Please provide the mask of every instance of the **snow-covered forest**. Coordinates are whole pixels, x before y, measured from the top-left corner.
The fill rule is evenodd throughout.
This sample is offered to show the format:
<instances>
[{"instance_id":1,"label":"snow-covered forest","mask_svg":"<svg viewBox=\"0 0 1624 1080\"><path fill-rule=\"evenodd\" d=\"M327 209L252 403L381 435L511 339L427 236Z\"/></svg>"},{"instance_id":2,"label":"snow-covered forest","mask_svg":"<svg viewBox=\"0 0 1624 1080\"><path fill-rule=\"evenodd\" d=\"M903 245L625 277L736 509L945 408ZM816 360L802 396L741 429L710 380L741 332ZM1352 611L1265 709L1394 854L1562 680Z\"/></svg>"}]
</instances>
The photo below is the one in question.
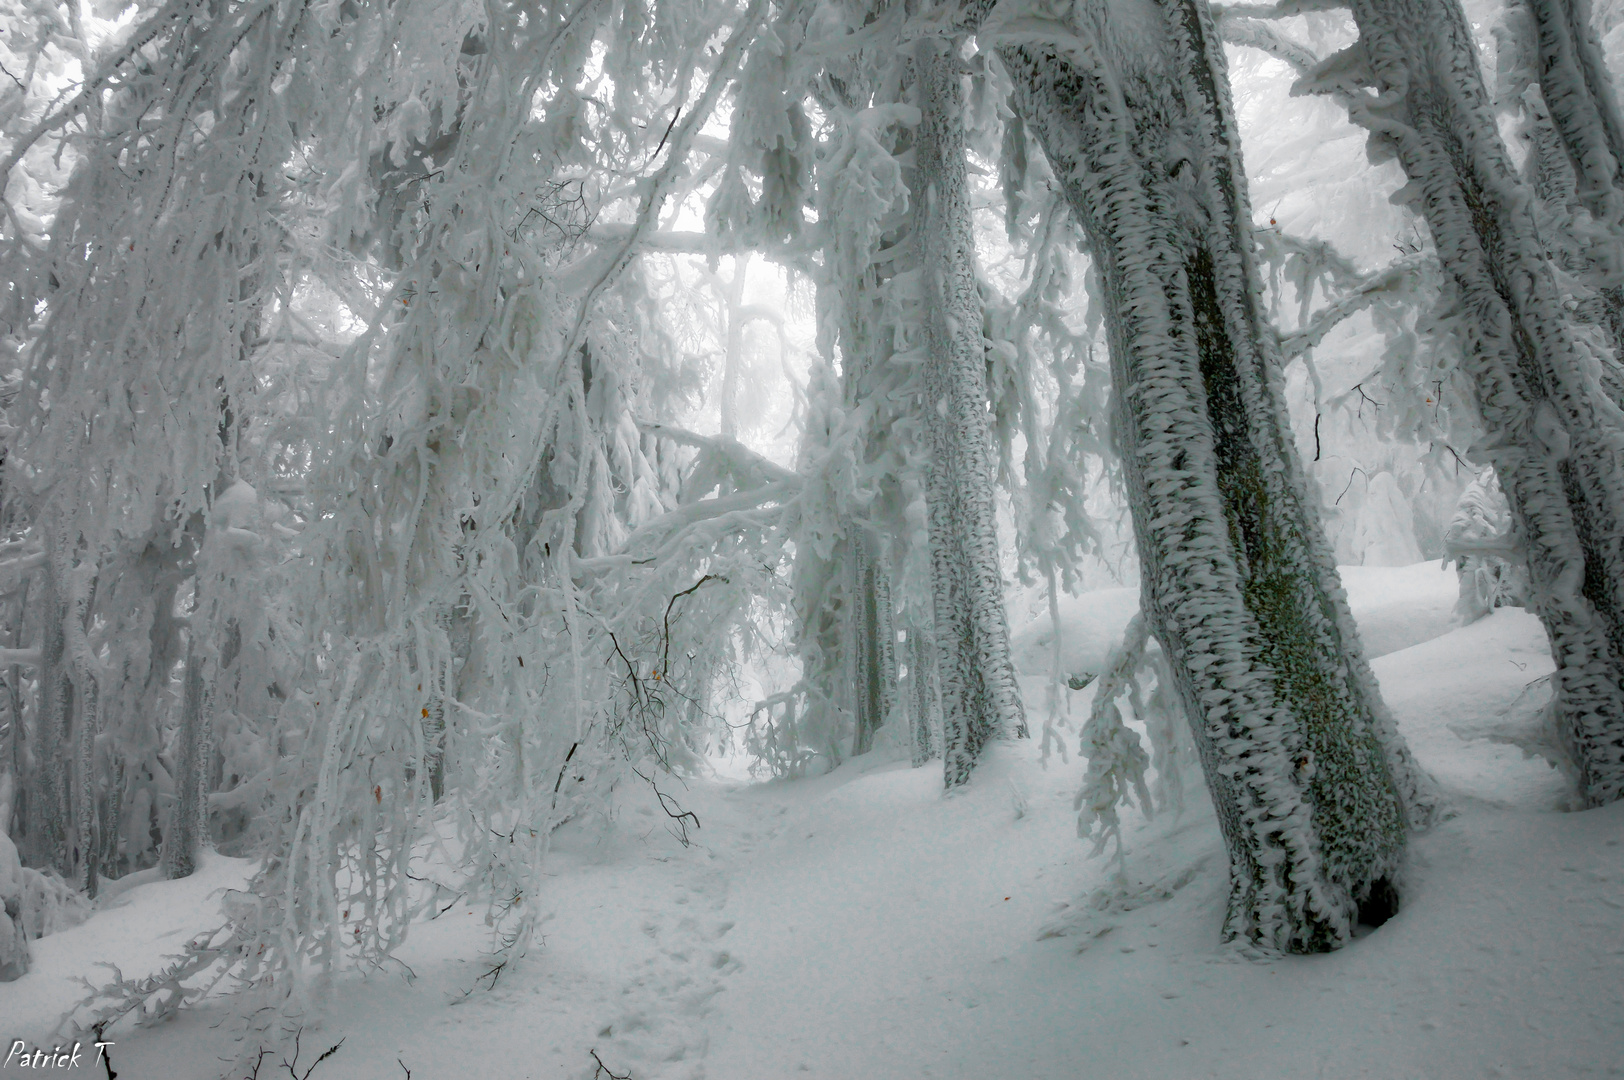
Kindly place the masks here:
<instances>
[{"instance_id":1,"label":"snow-covered forest","mask_svg":"<svg viewBox=\"0 0 1624 1080\"><path fill-rule=\"evenodd\" d=\"M57 1063L130 1076L683 1078L1420 1077L1618 1075L1624 1005L1624 107L1624 1L1569 0L355 0L0 0L0 1053L0 1073Z\"/></svg>"}]
</instances>

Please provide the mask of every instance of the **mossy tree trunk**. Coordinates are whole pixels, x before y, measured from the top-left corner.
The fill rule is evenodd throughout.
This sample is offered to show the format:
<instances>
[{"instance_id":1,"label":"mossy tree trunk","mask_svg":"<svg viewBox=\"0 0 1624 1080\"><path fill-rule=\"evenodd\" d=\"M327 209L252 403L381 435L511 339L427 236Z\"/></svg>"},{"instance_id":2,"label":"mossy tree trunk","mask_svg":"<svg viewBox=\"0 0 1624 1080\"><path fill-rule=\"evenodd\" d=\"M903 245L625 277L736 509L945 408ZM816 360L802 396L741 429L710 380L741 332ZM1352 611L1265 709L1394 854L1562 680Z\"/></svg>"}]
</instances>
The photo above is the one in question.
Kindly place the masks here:
<instances>
[{"instance_id":1,"label":"mossy tree trunk","mask_svg":"<svg viewBox=\"0 0 1624 1080\"><path fill-rule=\"evenodd\" d=\"M1153 0L1136 9L1097 2L1076 8L1075 22L1006 33L998 53L1014 82L1016 109L1041 142L1089 241L1104 287L1118 445L1127 479L1141 565L1143 608L1165 651L1192 727L1230 857L1230 895L1224 936L1287 952L1324 951L1348 942L1357 921L1383 919L1397 903L1394 887L1412 814L1427 813L1426 785L1386 712L1366 663L1288 425L1278 342L1262 316L1250 234L1251 220L1221 45L1210 13L1202 0Z\"/></svg>"}]
</instances>

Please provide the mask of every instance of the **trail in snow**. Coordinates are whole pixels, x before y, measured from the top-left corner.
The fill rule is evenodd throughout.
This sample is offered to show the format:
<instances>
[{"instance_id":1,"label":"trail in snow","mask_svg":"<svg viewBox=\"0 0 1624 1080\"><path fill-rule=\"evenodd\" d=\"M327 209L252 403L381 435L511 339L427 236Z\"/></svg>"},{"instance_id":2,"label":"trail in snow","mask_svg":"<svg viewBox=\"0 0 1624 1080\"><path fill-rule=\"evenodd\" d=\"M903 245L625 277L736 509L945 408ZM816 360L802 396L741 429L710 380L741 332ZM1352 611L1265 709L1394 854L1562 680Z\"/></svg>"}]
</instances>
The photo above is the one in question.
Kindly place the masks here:
<instances>
[{"instance_id":1,"label":"trail in snow","mask_svg":"<svg viewBox=\"0 0 1624 1080\"><path fill-rule=\"evenodd\" d=\"M1226 864L1205 794L1195 782L1184 814L1125 818L1126 867L1087 857L1070 804L1082 764L1040 763L1034 742L997 745L966 793L944 799L938 770L858 758L832 775L788 783L695 783L679 797L704 823L687 849L673 839L658 808L631 798L612 824L568 828L558 839L545 896L545 942L522 967L482 980L483 909L459 905L415 929L400 958L412 971L346 976L304 1045L346 1043L312 1080L428 1080L469 1075L588 1080L598 1066L641 1080L848 1080L1071 1080L1080 1075L1154 1079L1624 1077L1618 1033L1624 1020L1624 805L1576 814L1553 812L1567 789L1556 771L1517 746L1537 737L1538 678L1551 667L1538 621L1521 611L1504 611L1376 660L1383 691L1419 758L1449 790L1457 815L1414 843L1401 913L1336 955L1252 962L1219 945ZM96 955L117 953L126 965L175 945L184 925L208 925L208 890L240 880L242 865L213 859L204 880L139 886L84 926L36 943L40 970L0 991L0 1016L20 1034L48 1021ZM115 1034L121 1074L205 1079L236 1049L222 1009L211 1005L154 1032ZM1378 612L1397 640L1427 630L1437 603L1416 567L1351 582L1356 611Z\"/></svg>"}]
</instances>

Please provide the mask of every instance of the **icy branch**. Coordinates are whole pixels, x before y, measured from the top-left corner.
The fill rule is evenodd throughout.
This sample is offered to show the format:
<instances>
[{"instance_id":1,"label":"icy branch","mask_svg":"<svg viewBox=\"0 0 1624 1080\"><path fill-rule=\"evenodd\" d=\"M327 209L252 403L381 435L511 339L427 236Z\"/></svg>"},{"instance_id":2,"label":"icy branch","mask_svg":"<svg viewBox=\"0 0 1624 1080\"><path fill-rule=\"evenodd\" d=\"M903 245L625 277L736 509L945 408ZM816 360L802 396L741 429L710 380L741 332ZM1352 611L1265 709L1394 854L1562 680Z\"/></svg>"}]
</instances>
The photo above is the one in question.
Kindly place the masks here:
<instances>
[{"instance_id":1,"label":"icy branch","mask_svg":"<svg viewBox=\"0 0 1624 1080\"><path fill-rule=\"evenodd\" d=\"M1234 8L1225 10L1220 25L1220 31L1224 41L1231 44L1254 48L1288 64L1300 76L1307 76L1319 63L1321 59L1305 47L1290 39L1273 26L1257 18L1244 17Z\"/></svg>"},{"instance_id":2,"label":"icy branch","mask_svg":"<svg viewBox=\"0 0 1624 1080\"><path fill-rule=\"evenodd\" d=\"M4 193L11 171L41 137L67 123L83 109L97 100L115 74L161 32L166 25L194 5L195 0L171 0L130 37L128 41L105 61L95 75L83 84L78 94L54 112L47 112L30 131L19 137L0 166L0 196Z\"/></svg>"},{"instance_id":3,"label":"icy branch","mask_svg":"<svg viewBox=\"0 0 1624 1080\"><path fill-rule=\"evenodd\" d=\"M1414 255L1397 261L1386 268L1368 277L1351 291L1314 315L1306 327L1281 336L1281 346L1286 359L1294 358L1317 346L1332 329L1346 319L1368 307L1383 294L1396 291L1411 283L1417 270L1428 261L1424 256Z\"/></svg>"},{"instance_id":4,"label":"icy branch","mask_svg":"<svg viewBox=\"0 0 1624 1080\"><path fill-rule=\"evenodd\" d=\"M694 535L695 526L725 518L728 531L747 524L764 524L756 514L744 513L758 511L764 504L785 502L797 492L798 485L780 482L767 484L749 491L691 503L656 518L634 531L625 541L623 554L594 558L577 558L571 563L578 572L593 573L633 565L651 565L659 563ZM659 548L643 557L635 556L633 552L663 540Z\"/></svg>"},{"instance_id":5,"label":"icy branch","mask_svg":"<svg viewBox=\"0 0 1624 1080\"><path fill-rule=\"evenodd\" d=\"M25 573L43 565L46 557L44 551L38 551L31 554L20 556L0 562L0 581Z\"/></svg>"},{"instance_id":6,"label":"icy branch","mask_svg":"<svg viewBox=\"0 0 1624 1080\"><path fill-rule=\"evenodd\" d=\"M586 291L565 347L560 353L561 363L568 361L581 346L599 300L612 286L638 253L644 239L655 232L660 214L668 195L677 182L699 128L709 121L723 89L729 84L746 47L754 38L768 8L767 0L753 0L724 47L711 79L670 140L671 146L665 161L649 182L648 194L628 235Z\"/></svg>"},{"instance_id":7,"label":"icy branch","mask_svg":"<svg viewBox=\"0 0 1624 1080\"><path fill-rule=\"evenodd\" d=\"M1150 761L1136 734L1126 726L1116 700L1131 689L1149 640L1148 626L1143 614L1137 612L1125 630L1123 641L1115 648L1097 687L1089 717L1079 736L1079 752L1089 760L1085 782L1075 797L1074 808L1079 811L1078 828L1080 837L1088 838L1099 824L1092 854L1101 854L1110 840L1116 839L1118 858L1122 853L1119 818L1115 807L1136 795L1147 818L1154 809L1144 778Z\"/></svg>"},{"instance_id":8,"label":"icy branch","mask_svg":"<svg viewBox=\"0 0 1624 1080\"><path fill-rule=\"evenodd\" d=\"M669 254L707 255L728 253L728 249L715 237L703 232L681 231L650 231L638 241L642 251ZM635 235L635 226L621 223L596 224L588 234L588 238L594 242L624 244Z\"/></svg>"},{"instance_id":9,"label":"icy branch","mask_svg":"<svg viewBox=\"0 0 1624 1080\"><path fill-rule=\"evenodd\" d=\"M723 459L731 466L735 476L741 478L755 476L766 482L782 484L798 489L802 482L800 475L773 462L745 446L737 440L726 436L704 436L676 426L652 422L638 421L638 429L646 434L710 452Z\"/></svg>"},{"instance_id":10,"label":"icy branch","mask_svg":"<svg viewBox=\"0 0 1624 1080\"><path fill-rule=\"evenodd\" d=\"M1312 12L1338 10L1346 7L1346 0L1279 0L1274 4L1258 4L1210 5L1214 18L1224 18L1232 15L1254 19L1281 19Z\"/></svg>"}]
</instances>

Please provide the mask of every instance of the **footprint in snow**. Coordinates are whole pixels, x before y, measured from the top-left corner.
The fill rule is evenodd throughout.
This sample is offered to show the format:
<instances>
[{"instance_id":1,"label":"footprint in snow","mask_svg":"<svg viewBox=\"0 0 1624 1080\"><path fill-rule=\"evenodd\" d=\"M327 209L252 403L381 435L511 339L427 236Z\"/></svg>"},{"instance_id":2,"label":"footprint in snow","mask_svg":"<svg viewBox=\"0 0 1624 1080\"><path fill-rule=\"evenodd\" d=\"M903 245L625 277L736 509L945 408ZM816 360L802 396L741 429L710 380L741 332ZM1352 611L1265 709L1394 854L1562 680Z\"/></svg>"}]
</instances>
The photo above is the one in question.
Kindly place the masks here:
<instances>
[{"instance_id":1,"label":"footprint in snow","mask_svg":"<svg viewBox=\"0 0 1624 1080\"><path fill-rule=\"evenodd\" d=\"M641 931L650 940L648 953L620 991L620 1005L613 1018L599 1029L593 1051L579 1077L586 1080L601 1063L616 1075L631 1074L642 1080L701 1080L710 1038L704 1024L729 976L742 968L740 960L719 944L735 926L734 920L719 917L727 898L727 878L714 868L694 871L677 887L673 908L647 912Z\"/></svg>"}]
</instances>

